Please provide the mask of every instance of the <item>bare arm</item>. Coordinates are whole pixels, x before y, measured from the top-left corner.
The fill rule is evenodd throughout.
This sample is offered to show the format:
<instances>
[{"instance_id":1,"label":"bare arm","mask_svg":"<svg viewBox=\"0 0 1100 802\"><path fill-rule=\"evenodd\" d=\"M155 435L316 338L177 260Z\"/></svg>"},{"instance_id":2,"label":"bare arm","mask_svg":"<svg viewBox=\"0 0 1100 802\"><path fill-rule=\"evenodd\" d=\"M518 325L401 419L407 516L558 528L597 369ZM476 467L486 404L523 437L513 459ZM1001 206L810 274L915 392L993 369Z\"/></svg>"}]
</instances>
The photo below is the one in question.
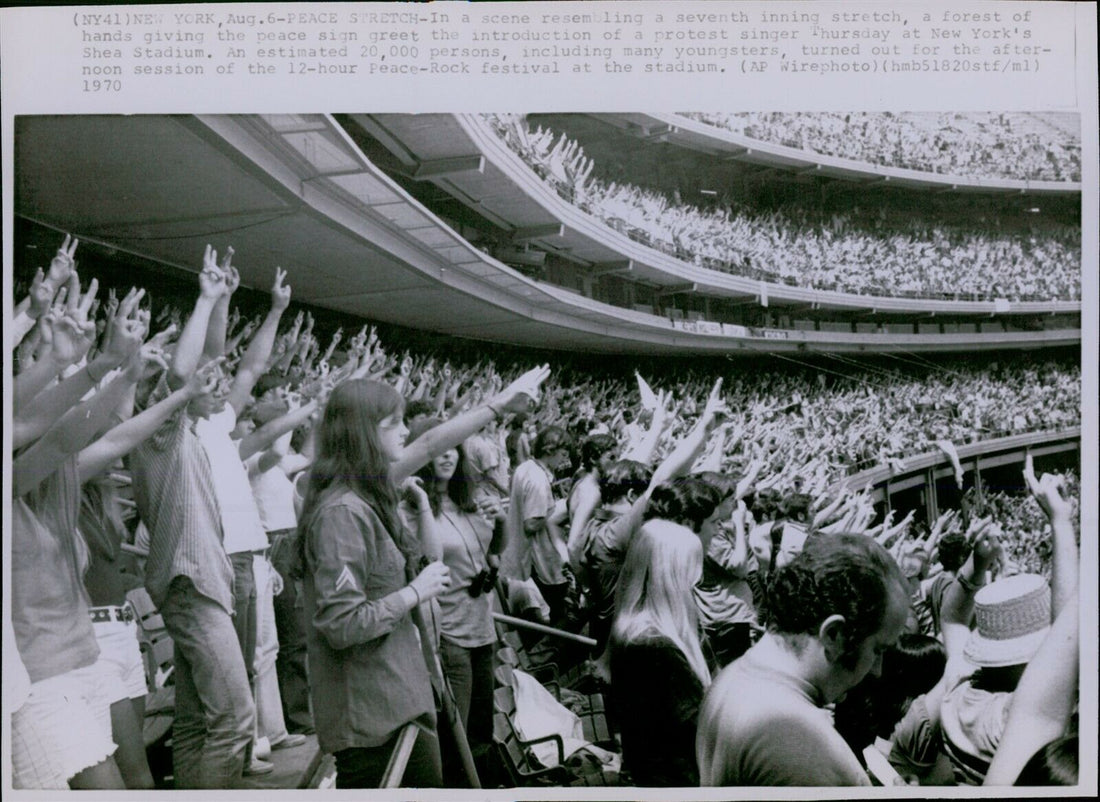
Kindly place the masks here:
<instances>
[{"instance_id":1,"label":"bare arm","mask_svg":"<svg viewBox=\"0 0 1100 802\"><path fill-rule=\"evenodd\" d=\"M582 538L588 522L601 501L601 496L598 489L585 485L578 492L566 543L570 563L576 569L582 563L583 542Z\"/></svg>"},{"instance_id":2,"label":"bare arm","mask_svg":"<svg viewBox=\"0 0 1100 802\"><path fill-rule=\"evenodd\" d=\"M1025 670L1014 693L1005 730L984 781L986 786L1013 785L1027 762L1045 745L1063 735L1071 719L1078 690L1079 654L1079 619L1077 602L1075 597L1065 604L1058 614L1050 631Z\"/></svg>"},{"instance_id":3,"label":"bare arm","mask_svg":"<svg viewBox=\"0 0 1100 802\"><path fill-rule=\"evenodd\" d=\"M237 371L227 400L238 416L250 400L253 387L260 377L271 353L281 316L290 303L291 287L282 285L286 272L277 267L275 280L272 290L272 306L264 321L250 343Z\"/></svg>"},{"instance_id":4,"label":"bare arm","mask_svg":"<svg viewBox=\"0 0 1100 802\"><path fill-rule=\"evenodd\" d=\"M230 265L234 251L232 247L228 247L221 263L220 270L225 279L226 289L225 293L218 298L211 313L206 332L204 344L202 361L205 362L223 356L226 350L226 338L230 298L239 285L240 280L239 273Z\"/></svg>"},{"instance_id":5,"label":"bare arm","mask_svg":"<svg viewBox=\"0 0 1100 802\"><path fill-rule=\"evenodd\" d=\"M173 392L160 402L111 429L102 437L83 449L79 455L79 474L81 483L90 480L155 433L160 426L174 413L196 396L212 390L215 384L216 374L213 368L217 363L212 361L195 373L184 387ZM139 371L128 371L127 378L132 383L141 377Z\"/></svg>"},{"instance_id":6,"label":"bare arm","mask_svg":"<svg viewBox=\"0 0 1100 802\"><path fill-rule=\"evenodd\" d=\"M168 375L169 386L176 389L184 385L197 368L202 355L208 326L214 308L218 300L227 290L224 276L216 265L216 252L207 244L204 259L204 268L199 276L200 294L178 340L171 368Z\"/></svg>"},{"instance_id":7,"label":"bare arm","mask_svg":"<svg viewBox=\"0 0 1100 802\"><path fill-rule=\"evenodd\" d=\"M242 439L239 448L241 459L245 460L258 452L266 449L282 436L290 432L308 420L318 406L316 399L311 401L306 404L279 417L265 424Z\"/></svg>"},{"instance_id":8,"label":"bare arm","mask_svg":"<svg viewBox=\"0 0 1100 802\"><path fill-rule=\"evenodd\" d=\"M1053 536L1051 587L1052 591L1052 615L1057 616L1060 610L1073 599L1076 593L1079 571L1079 560L1072 518L1072 507L1064 496L1064 478L1058 475L1044 474L1036 481L1030 452L1025 459L1024 477L1030 491L1035 497L1051 524Z\"/></svg>"},{"instance_id":9,"label":"bare arm","mask_svg":"<svg viewBox=\"0 0 1100 802\"><path fill-rule=\"evenodd\" d=\"M539 386L549 373L547 365L529 371L503 390L486 405L458 416L428 431L405 449L400 459L393 465L392 472L395 481L400 482L424 466L435 456L452 447L456 447L486 425L494 416L527 407L529 398L537 398Z\"/></svg>"}]
</instances>

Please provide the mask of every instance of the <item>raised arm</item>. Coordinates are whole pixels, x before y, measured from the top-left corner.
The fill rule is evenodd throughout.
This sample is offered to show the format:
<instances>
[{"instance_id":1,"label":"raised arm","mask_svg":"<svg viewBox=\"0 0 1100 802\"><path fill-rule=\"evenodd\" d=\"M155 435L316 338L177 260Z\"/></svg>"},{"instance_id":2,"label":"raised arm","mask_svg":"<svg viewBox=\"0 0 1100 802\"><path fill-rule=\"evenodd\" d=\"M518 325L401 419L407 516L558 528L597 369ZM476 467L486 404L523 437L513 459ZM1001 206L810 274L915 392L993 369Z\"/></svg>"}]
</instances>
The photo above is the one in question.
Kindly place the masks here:
<instances>
[{"instance_id":1,"label":"raised arm","mask_svg":"<svg viewBox=\"0 0 1100 802\"><path fill-rule=\"evenodd\" d=\"M210 251L215 257L211 262L212 268L220 270L225 279L226 291L217 300L211 313L206 332L203 351L203 362L215 359L225 355L227 326L230 300L240 282L239 272L231 265L234 249L228 246L219 269L216 264L216 252ZM204 270L208 268L204 260Z\"/></svg>"},{"instance_id":2,"label":"raised arm","mask_svg":"<svg viewBox=\"0 0 1100 802\"><path fill-rule=\"evenodd\" d=\"M720 377L715 383L708 397L704 411L694 427L680 442L654 472L650 487L654 488L663 483L687 472L698 457L711 431L724 407L721 394L722 381Z\"/></svg>"},{"instance_id":3,"label":"raised arm","mask_svg":"<svg viewBox=\"0 0 1100 802\"><path fill-rule=\"evenodd\" d=\"M240 458L246 460L258 452L266 450L281 437L306 422L318 408L319 404L317 399L313 399L300 407L292 410L260 427L242 439L239 445Z\"/></svg>"},{"instance_id":4,"label":"raised arm","mask_svg":"<svg viewBox=\"0 0 1100 802\"><path fill-rule=\"evenodd\" d=\"M653 411L649 428L639 442L633 444L628 453L623 455L622 459L631 459L649 465L653 459L667 420L668 414L667 404L669 399L663 390L657 394L657 403Z\"/></svg>"},{"instance_id":5,"label":"raised arm","mask_svg":"<svg viewBox=\"0 0 1100 802\"><path fill-rule=\"evenodd\" d=\"M216 252L207 244L204 256L204 266L199 275L200 294L196 301L194 309L184 326L177 344L171 368L168 375L169 386L175 389L183 386L198 366L203 351L208 325L214 308L219 300L227 291L226 279L216 265Z\"/></svg>"},{"instance_id":6,"label":"raised arm","mask_svg":"<svg viewBox=\"0 0 1100 802\"><path fill-rule=\"evenodd\" d=\"M13 463L13 491L17 497L30 492L53 473L70 455L79 451L99 432L108 426L120 402L132 383L127 371L117 377L105 388L80 405L70 410L47 433L20 455ZM127 346L125 358L129 358L141 345L143 331L139 321L128 320L119 323L120 334Z\"/></svg>"},{"instance_id":7,"label":"raised arm","mask_svg":"<svg viewBox=\"0 0 1100 802\"><path fill-rule=\"evenodd\" d=\"M1080 654L1079 649L1079 614L1075 593L1057 615L1051 629L1033 658L1029 662L1013 694L1011 706L1004 732L984 780L984 786L1013 785L1027 762L1045 745L1065 734L1071 719L1077 697Z\"/></svg>"},{"instance_id":8,"label":"raised arm","mask_svg":"<svg viewBox=\"0 0 1100 802\"><path fill-rule=\"evenodd\" d=\"M394 480L400 482L417 471L437 455L460 444L481 429L495 417L499 418L509 412L527 411L532 401L537 401L540 385L549 374L549 366L543 365L525 373L482 406L456 417L430 430L407 447L392 469Z\"/></svg>"},{"instance_id":9,"label":"raised arm","mask_svg":"<svg viewBox=\"0 0 1100 802\"><path fill-rule=\"evenodd\" d=\"M47 391L41 391L42 387L68 367L82 360L90 347L96 329L86 316L91 300L91 292L80 302L72 303L79 295L78 277L73 273L70 278L77 288L69 293L70 298L68 310L59 316L52 312L45 324L51 327L51 344L43 357L17 378L14 403L13 448L21 448L40 436L124 359L126 346L113 330L107 348L81 369Z\"/></svg>"},{"instance_id":10,"label":"raised arm","mask_svg":"<svg viewBox=\"0 0 1100 802\"><path fill-rule=\"evenodd\" d=\"M80 452L78 466L81 483L93 478L156 432L158 428L178 410L192 399L213 390L217 380L219 359L207 363L196 371L182 388L171 393L158 403L109 430L106 434ZM131 358L125 375L128 382L135 383L143 376L145 360L140 355Z\"/></svg>"},{"instance_id":11,"label":"raised arm","mask_svg":"<svg viewBox=\"0 0 1100 802\"><path fill-rule=\"evenodd\" d=\"M1035 497L1051 525L1053 536L1051 585L1052 589L1052 615L1057 616L1059 611L1074 597L1078 583L1079 560L1072 518L1072 507L1064 495L1064 480L1062 476L1044 473L1037 481L1035 477L1032 458L1029 452L1025 460L1024 477L1030 491Z\"/></svg>"},{"instance_id":12,"label":"raised arm","mask_svg":"<svg viewBox=\"0 0 1100 802\"><path fill-rule=\"evenodd\" d=\"M281 316L290 303L291 289L289 285L284 286L283 281L288 274L277 266L275 279L272 289L270 310L248 347L237 370L227 401L239 415L250 401L253 388L263 372L271 353Z\"/></svg>"},{"instance_id":13,"label":"raised arm","mask_svg":"<svg viewBox=\"0 0 1100 802\"><path fill-rule=\"evenodd\" d=\"M721 394L722 379L719 377L712 389L703 412L693 429L679 442L673 450L656 469L646 490L631 506L618 525L621 530L633 532L641 525L652 492L661 484L686 473L694 463L719 415L724 409Z\"/></svg>"}]
</instances>

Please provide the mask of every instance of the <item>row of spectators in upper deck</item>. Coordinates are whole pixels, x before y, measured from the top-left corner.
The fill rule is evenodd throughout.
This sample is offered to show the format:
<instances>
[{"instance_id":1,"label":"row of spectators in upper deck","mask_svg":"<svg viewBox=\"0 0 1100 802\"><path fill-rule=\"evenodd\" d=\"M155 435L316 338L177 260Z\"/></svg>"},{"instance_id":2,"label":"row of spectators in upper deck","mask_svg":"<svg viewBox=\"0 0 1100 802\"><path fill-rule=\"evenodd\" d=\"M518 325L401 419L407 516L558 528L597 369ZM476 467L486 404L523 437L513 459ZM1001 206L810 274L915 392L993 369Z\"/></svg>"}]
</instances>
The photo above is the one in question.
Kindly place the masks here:
<instances>
[{"instance_id":1,"label":"row of spectators in upper deck","mask_svg":"<svg viewBox=\"0 0 1100 802\"><path fill-rule=\"evenodd\" d=\"M595 161L587 157L578 143L547 129L531 130L522 115L486 115L496 133L565 199L635 240L697 266L770 282L868 295L934 297L976 300L1006 298L1012 301L1077 300L1080 296L1080 227L1053 223L1009 230L960 224L954 220L905 219L879 212L873 218L858 213L825 215L794 207L764 212L726 202L707 206L684 203L676 192L672 196L634 184L600 179Z\"/></svg>"},{"instance_id":2,"label":"row of spectators in upper deck","mask_svg":"<svg viewBox=\"0 0 1100 802\"><path fill-rule=\"evenodd\" d=\"M1081 178L1081 146L1079 134L1073 134L1036 116L1024 113L959 113L817 112L810 113L766 112L723 113L695 112L682 115L756 139L809 151L874 164L956 176L1001 179L1079 182Z\"/></svg>"}]
</instances>

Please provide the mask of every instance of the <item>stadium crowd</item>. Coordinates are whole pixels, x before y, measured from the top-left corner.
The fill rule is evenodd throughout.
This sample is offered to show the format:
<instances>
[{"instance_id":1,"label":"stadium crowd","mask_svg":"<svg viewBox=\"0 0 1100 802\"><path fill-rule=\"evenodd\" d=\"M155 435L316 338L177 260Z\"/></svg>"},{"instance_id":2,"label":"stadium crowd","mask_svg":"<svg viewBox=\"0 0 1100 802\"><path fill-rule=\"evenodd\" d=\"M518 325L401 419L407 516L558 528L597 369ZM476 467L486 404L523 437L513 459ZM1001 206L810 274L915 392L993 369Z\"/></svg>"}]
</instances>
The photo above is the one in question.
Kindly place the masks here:
<instances>
[{"instance_id":1,"label":"stadium crowd","mask_svg":"<svg viewBox=\"0 0 1100 802\"><path fill-rule=\"evenodd\" d=\"M791 206L765 213L727 203L697 206L651 188L602 178L598 166L576 141L541 126L531 131L523 114L483 115L495 133L562 197L630 238L697 266L770 282L867 295L935 297L971 300L1077 300L1080 296L1080 228L1053 224L1028 230L999 230L943 221L887 219L884 210L872 215L841 214L823 215Z\"/></svg>"},{"instance_id":2,"label":"stadium crowd","mask_svg":"<svg viewBox=\"0 0 1100 802\"><path fill-rule=\"evenodd\" d=\"M867 163L949 175L988 178L1077 182L1081 180L1081 146L1079 133L1030 113L985 112L947 113L837 112L752 112L732 113L692 112L682 116L764 141Z\"/></svg>"},{"instance_id":3,"label":"stadium crowd","mask_svg":"<svg viewBox=\"0 0 1100 802\"><path fill-rule=\"evenodd\" d=\"M207 245L192 309L152 308L143 289L106 294L75 271L76 240L67 237L50 264L37 271L14 316L11 609L5 620L5 707L12 711L12 778L16 788L150 788L154 782L141 732L148 692L164 686L143 661L134 595L147 594L172 642L172 780L176 788L237 788L244 776L271 772L279 751L301 747L310 732L335 759L337 787L377 787L402 733L416 732L404 786L462 785L470 765L489 778L494 757L535 760L506 749L533 704L551 718L576 714L531 680L524 642L500 634L498 612L558 631L540 645L608 700L603 735L568 726L540 773L561 782L597 777L629 785L867 785L871 781L979 784L1076 782L1077 478L1023 471L1028 494L974 494L933 522L878 514L868 489L848 489L840 480L867 461L886 462L1003 433L1076 425L1080 401L1078 366L1020 359L972 370L923 364L910 373L877 369L836 376L813 370L682 377L666 386L493 364L465 365L388 349L368 326L346 338L304 309L285 322L292 295L285 271L275 268L268 311L249 321L230 302L241 281L229 247L221 257Z\"/></svg>"}]
</instances>

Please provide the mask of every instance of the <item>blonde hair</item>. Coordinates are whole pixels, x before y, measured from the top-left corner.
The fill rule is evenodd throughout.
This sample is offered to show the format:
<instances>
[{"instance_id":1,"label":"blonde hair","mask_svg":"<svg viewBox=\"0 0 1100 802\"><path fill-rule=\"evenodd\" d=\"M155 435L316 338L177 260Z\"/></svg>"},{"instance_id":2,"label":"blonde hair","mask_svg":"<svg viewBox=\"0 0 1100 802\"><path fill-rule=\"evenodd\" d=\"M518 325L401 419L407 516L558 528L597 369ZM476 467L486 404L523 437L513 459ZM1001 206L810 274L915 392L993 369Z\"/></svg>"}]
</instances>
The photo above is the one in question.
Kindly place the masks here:
<instances>
[{"instance_id":1,"label":"blonde hair","mask_svg":"<svg viewBox=\"0 0 1100 802\"><path fill-rule=\"evenodd\" d=\"M634 537L628 549L618 583L616 597L616 613L612 629L612 640L622 645L661 636L673 642L681 651L705 688L710 685L710 676L699 640L697 610L692 590L701 577L703 557L702 545L698 537L686 527L666 521L648 521Z\"/></svg>"}]
</instances>

